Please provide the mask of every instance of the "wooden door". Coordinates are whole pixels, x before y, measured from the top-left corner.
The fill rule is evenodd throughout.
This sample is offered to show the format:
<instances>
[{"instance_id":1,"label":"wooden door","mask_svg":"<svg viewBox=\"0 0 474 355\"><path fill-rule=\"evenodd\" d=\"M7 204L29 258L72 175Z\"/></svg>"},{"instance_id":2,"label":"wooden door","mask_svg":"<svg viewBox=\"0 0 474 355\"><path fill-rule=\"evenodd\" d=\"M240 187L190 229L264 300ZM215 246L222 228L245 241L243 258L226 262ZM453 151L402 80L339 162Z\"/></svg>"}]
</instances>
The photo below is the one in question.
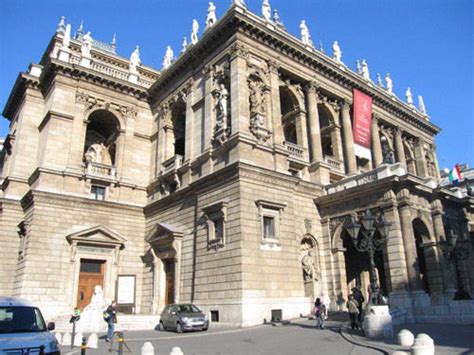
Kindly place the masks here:
<instances>
[{"instance_id":1,"label":"wooden door","mask_svg":"<svg viewBox=\"0 0 474 355\"><path fill-rule=\"evenodd\" d=\"M165 302L168 306L168 304L173 304L175 301L175 292L174 288L175 280L175 264L174 260L170 259L166 259L165 261L164 259L164 266L166 278Z\"/></svg>"},{"instance_id":2,"label":"wooden door","mask_svg":"<svg viewBox=\"0 0 474 355\"><path fill-rule=\"evenodd\" d=\"M96 285L99 285L103 288L105 261L101 260L81 259L78 290L77 307L82 310L90 303Z\"/></svg>"}]
</instances>

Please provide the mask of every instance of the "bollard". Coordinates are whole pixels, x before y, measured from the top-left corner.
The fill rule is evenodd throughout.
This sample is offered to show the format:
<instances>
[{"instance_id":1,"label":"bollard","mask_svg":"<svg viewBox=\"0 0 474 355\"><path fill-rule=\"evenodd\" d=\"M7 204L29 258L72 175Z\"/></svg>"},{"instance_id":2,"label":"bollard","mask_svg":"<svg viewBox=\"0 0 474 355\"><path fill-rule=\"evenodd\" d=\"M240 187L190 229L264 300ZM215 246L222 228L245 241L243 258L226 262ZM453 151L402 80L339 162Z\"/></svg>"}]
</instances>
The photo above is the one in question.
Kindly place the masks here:
<instances>
[{"instance_id":1,"label":"bollard","mask_svg":"<svg viewBox=\"0 0 474 355\"><path fill-rule=\"evenodd\" d=\"M394 352L393 351L391 355L408 355L410 354L404 351L398 351L398 350Z\"/></svg>"},{"instance_id":2,"label":"bollard","mask_svg":"<svg viewBox=\"0 0 474 355\"><path fill-rule=\"evenodd\" d=\"M64 346L71 345L71 334L69 333L64 333L62 341L62 345Z\"/></svg>"},{"instance_id":3,"label":"bollard","mask_svg":"<svg viewBox=\"0 0 474 355\"><path fill-rule=\"evenodd\" d=\"M73 344L75 344L75 346L81 346L82 342L83 336L82 332L78 332L73 339Z\"/></svg>"},{"instance_id":4,"label":"bollard","mask_svg":"<svg viewBox=\"0 0 474 355\"><path fill-rule=\"evenodd\" d=\"M434 355L434 343L432 339L426 334L420 333L416 338L413 345L410 349L410 351L411 355Z\"/></svg>"},{"instance_id":5,"label":"bollard","mask_svg":"<svg viewBox=\"0 0 474 355\"><path fill-rule=\"evenodd\" d=\"M141 349L141 355L154 355L154 349L153 345L149 342L145 342Z\"/></svg>"},{"instance_id":6,"label":"bollard","mask_svg":"<svg viewBox=\"0 0 474 355\"><path fill-rule=\"evenodd\" d=\"M170 355L184 355L181 349L179 348L181 347L173 347L171 353L170 351Z\"/></svg>"},{"instance_id":7,"label":"bollard","mask_svg":"<svg viewBox=\"0 0 474 355\"><path fill-rule=\"evenodd\" d=\"M413 345L414 341L414 337L413 333L406 329L402 329L397 335L397 340L399 345L409 347Z\"/></svg>"},{"instance_id":8,"label":"bollard","mask_svg":"<svg viewBox=\"0 0 474 355\"><path fill-rule=\"evenodd\" d=\"M123 349L124 341L124 337L122 332L119 332L118 335L118 343L119 347L118 352L119 355L123 355Z\"/></svg>"},{"instance_id":9,"label":"bollard","mask_svg":"<svg viewBox=\"0 0 474 355\"><path fill-rule=\"evenodd\" d=\"M87 342L87 347L91 349L97 349L98 347L98 337L96 333L94 333L90 335Z\"/></svg>"},{"instance_id":10,"label":"bollard","mask_svg":"<svg viewBox=\"0 0 474 355\"><path fill-rule=\"evenodd\" d=\"M86 355L86 351L87 347L86 337L84 337L82 338L81 347L81 355Z\"/></svg>"},{"instance_id":11,"label":"bollard","mask_svg":"<svg viewBox=\"0 0 474 355\"><path fill-rule=\"evenodd\" d=\"M62 342L62 337L61 333L57 332L55 334L56 341L57 340L59 345L63 345Z\"/></svg>"}]
</instances>

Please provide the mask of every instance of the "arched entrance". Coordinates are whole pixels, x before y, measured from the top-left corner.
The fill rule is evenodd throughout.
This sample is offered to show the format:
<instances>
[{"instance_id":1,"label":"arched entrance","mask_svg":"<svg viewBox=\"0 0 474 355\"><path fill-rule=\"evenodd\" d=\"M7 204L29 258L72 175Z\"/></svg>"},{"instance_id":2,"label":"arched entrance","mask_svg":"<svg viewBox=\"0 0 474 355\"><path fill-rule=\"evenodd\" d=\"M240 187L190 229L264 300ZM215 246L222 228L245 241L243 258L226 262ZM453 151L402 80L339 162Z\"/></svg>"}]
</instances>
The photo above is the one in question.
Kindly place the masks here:
<instances>
[{"instance_id":1,"label":"arched entrance","mask_svg":"<svg viewBox=\"0 0 474 355\"><path fill-rule=\"evenodd\" d=\"M430 286L428 277L427 258L425 254L425 251L422 245L430 240L430 235L427 227L424 222L420 218L415 218L412 223L414 234L416 247L418 270L420 275L422 288L425 292L430 293Z\"/></svg>"}]
</instances>

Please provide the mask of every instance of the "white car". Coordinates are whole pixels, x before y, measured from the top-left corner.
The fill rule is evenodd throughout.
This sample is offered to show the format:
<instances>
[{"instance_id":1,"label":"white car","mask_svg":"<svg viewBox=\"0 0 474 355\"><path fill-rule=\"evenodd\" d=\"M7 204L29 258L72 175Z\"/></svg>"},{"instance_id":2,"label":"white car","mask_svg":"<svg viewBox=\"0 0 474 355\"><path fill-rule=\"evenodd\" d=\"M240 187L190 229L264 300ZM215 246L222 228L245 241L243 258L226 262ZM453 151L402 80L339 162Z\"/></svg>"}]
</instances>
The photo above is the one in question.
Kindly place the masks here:
<instances>
[{"instance_id":1,"label":"white car","mask_svg":"<svg viewBox=\"0 0 474 355\"><path fill-rule=\"evenodd\" d=\"M25 354L34 355L38 354L47 355L60 355L59 345L54 335L49 332L55 328L54 322L46 325L40 310L28 301L18 298L4 297L0 297L0 355L21 355Z\"/></svg>"}]
</instances>

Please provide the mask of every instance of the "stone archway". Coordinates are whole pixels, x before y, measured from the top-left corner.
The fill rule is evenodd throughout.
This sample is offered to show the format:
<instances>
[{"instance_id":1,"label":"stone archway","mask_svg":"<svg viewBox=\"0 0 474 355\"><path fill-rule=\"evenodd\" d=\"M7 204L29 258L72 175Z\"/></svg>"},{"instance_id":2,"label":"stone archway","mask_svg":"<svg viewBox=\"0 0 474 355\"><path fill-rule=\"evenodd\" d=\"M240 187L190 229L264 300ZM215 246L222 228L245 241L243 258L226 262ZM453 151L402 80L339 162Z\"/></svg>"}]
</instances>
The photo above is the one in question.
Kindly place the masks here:
<instances>
[{"instance_id":1,"label":"stone archway","mask_svg":"<svg viewBox=\"0 0 474 355\"><path fill-rule=\"evenodd\" d=\"M419 218L415 218L412 222L416 248L418 270L420 275L422 288L425 292L429 293L431 292L428 271L428 265L432 263L430 255L428 255L425 245L430 242L430 234L428 228L424 222Z\"/></svg>"},{"instance_id":2,"label":"stone archway","mask_svg":"<svg viewBox=\"0 0 474 355\"><path fill-rule=\"evenodd\" d=\"M317 241L312 235L305 235L302 239L300 245L300 259L302 270L302 275L304 286L305 297L308 297L312 299L322 294L322 278L319 248Z\"/></svg>"}]
</instances>

